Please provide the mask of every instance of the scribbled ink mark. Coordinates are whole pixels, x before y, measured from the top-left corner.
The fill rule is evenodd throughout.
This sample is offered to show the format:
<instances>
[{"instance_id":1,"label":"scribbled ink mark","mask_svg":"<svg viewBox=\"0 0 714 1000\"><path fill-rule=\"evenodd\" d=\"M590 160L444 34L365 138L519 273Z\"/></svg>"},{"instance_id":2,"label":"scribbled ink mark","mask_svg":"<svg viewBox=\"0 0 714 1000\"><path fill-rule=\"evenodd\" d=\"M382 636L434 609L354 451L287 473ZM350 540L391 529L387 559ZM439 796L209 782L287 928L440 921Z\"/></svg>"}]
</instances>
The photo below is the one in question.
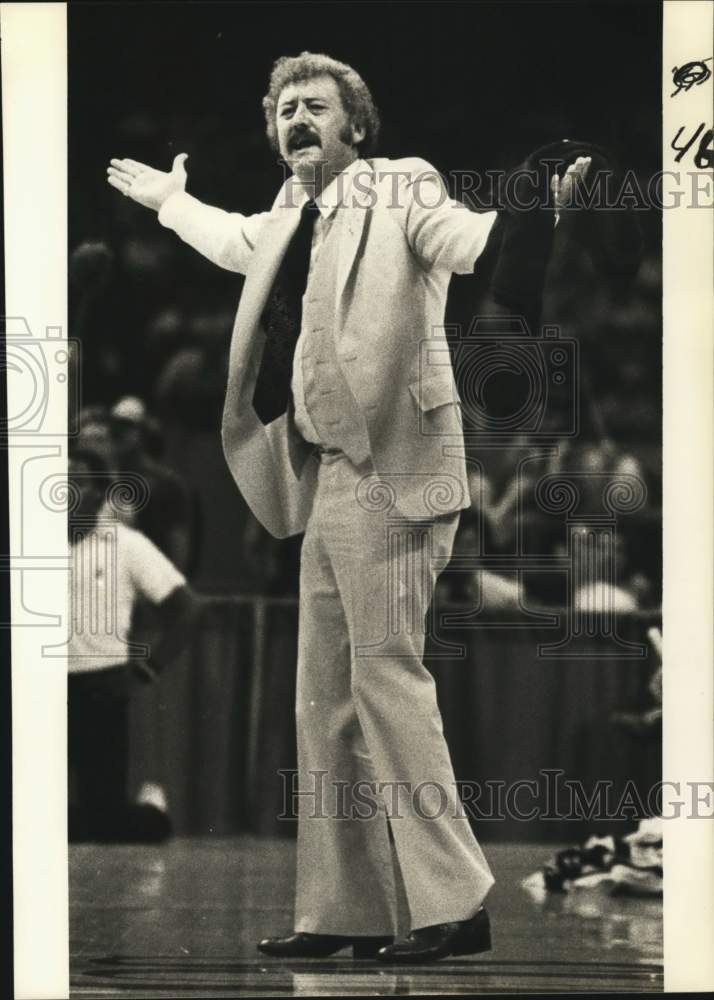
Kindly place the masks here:
<instances>
[{"instance_id":1,"label":"scribbled ink mark","mask_svg":"<svg viewBox=\"0 0 714 1000\"><path fill-rule=\"evenodd\" d=\"M682 90L687 91L696 85L700 85L707 81L712 75L710 68L705 64L712 61L712 56L700 61L694 61L684 64L681 68L675 67L672 69L673 80L676 90L669 96L674 97Z\"/></svg>"},{"instance_id":2,"label":"scribbled ink mark","mask_svg":"<svg viewBox=\"0 0 714 1000\"><path fill-rule=\"evenodd\" d=\"M711 128L706 130L702 136L697 150L694 156L695 166L699 169L711 169L714 165L714 149L712 145L714 138L714 132ZM686 126L680 127L671 143L671 148L678 152L674 162L679 162L692 146L705 128L705 123L701 123L685 145L676 145Z\"/></svg>"}]
</instances>

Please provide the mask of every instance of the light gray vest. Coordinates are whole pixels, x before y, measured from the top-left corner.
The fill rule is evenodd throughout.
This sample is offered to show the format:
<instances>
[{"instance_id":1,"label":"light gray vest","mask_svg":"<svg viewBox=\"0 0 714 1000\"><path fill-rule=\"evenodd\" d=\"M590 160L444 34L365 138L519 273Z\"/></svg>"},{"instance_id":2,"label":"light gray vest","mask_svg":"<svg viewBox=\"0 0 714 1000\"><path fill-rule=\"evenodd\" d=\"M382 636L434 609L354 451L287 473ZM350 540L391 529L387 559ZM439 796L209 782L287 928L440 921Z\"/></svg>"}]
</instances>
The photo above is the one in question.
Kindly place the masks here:
<instances>
[{"instance_id":1,"label":"light gray vest","mask_svg":"<svg viewBox=\"0 0 714 1000\"><path fill-rule=\"evenodd\" d=\"M335 302L339 235L339 220L335 221L323 243L309 279L303 303L302 344L302 370L305 407L324 447L341 449L354 464L361 464L370 456L370 443L365 419L352 394L342 372L337 353L334 332Z\"/></svg>"}]
</instances>

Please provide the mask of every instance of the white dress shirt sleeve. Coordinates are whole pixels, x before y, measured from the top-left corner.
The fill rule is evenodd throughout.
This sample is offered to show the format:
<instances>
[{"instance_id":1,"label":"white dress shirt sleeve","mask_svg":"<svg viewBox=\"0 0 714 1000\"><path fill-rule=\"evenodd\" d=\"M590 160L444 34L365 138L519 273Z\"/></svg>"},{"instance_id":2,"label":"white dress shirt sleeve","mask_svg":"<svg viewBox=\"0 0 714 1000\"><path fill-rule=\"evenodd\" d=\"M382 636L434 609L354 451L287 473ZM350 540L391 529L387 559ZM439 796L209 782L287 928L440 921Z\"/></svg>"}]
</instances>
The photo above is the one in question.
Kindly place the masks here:
<instances>
[{"instance_id":1,"label":"white dress shirt sleeve","mask_svg":"<svg viewBox=\"0 0 714 1000\"><path fill-rule=\"evenodd\" d=\"M438 172L425 161L418 160L408 176L404 175L399 186L406 236L412 250L426 268L434 267L458 274L472 273L477 259L483 250L497 215L496 211L477 213L450 197Z\"/></svg>"},{"instance_id":2,"label":"white dress shirt sleeve","mask_svg":"<svg viewBox=\"0 0 714 1000\"><path fill-rule=\"evenodd\" d=\"M158 215L161 224L177 233L181 239L218 266L245 275L260 232L270 213L265 212L246 216L239 213L231 213L205 204L183 191L174 193L165 200Z\"/></svg>"}]
</instances>

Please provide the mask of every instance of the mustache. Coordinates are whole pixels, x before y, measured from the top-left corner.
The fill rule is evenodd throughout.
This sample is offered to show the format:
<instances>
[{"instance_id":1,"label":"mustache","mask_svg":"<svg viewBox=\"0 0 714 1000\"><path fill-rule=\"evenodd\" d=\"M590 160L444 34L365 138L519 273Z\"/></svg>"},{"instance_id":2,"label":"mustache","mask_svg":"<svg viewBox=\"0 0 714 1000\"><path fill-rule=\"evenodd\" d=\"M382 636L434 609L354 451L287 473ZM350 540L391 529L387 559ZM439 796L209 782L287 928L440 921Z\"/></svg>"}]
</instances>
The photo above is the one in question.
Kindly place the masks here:
<instances>
[{"instance_id":1,"label":"mustache","mask_svg":"<svg viewBox=\"0 0 714 1000\"><path fill-rule=\"evenodd\" d=\"M299 126L292 131L288 138L288 150L292 151L304 145L308 145L312 144L320 146L319 136L313 130L306 126Z\"/></svg>"}]
</instances>

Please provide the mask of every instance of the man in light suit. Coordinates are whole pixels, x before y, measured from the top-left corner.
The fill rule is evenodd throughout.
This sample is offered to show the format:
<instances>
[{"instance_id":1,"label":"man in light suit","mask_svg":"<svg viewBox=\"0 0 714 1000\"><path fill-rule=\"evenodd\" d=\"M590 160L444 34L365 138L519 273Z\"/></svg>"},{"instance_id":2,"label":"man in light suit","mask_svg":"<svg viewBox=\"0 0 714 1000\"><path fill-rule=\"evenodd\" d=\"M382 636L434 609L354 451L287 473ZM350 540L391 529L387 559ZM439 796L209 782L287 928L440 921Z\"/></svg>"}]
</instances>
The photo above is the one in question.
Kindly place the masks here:
<instances>
[{"instance_id":1,"label":"man in light suit","mask_svg":"<svg viewBox=\"0 0 714 1000\"><path fill-rule=\"evenodd\" d=\"M490 948L489 920L482 905L494 879L460 805L431 675L423 665L424 624L439 571L448 563L461 509L469 505L460 411L443 324L450 274L472 272L496 218L496 212L477 214L449 198L437 172L422 159L370 159L380 124L371 96L355 70L326 56L306 53L276 62L264 103L269 138L292 171L269 211L248 217L204 205L185 192L184 153L166 174L129 159L112 160L108 181L124 194L158 211L159 221L216 264L247 275L232 336L222 435L227 462L242 494L261 523L278 538L306 531L302 549L297 691L299 809L295 933L259 943L266 954L294 957L326 956L350 944L356 957L375 957L387 963L426 961ZM405 940L395 943L396 909L390 825L413 928Z\"/></svg>"}]
</instances>

